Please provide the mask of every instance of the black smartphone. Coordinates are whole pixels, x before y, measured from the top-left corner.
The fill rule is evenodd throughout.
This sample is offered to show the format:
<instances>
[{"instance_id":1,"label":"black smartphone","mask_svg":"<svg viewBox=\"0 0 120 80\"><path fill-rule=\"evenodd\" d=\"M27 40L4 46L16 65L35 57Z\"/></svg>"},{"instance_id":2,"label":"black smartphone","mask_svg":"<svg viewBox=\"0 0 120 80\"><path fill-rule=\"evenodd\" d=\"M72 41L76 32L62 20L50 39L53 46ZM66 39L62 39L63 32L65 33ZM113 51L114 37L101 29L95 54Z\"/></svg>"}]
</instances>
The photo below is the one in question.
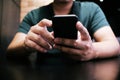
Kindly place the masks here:
<instances>
[{"instance_id":1,"label":"black smartphone","mask_svg":"<svg viewBox=\"0 0 120 80\"><path fill-rule=\"evenodd\" d=\"M52 28L53 26L54 35L55 39L57 37L64 38L73 39L77 39L77 33L76 24L78 20L78 17L77 16L72 14L73 15L55 15L52 19L52 24L53 22Z\"/></svg>"}]
</instances>

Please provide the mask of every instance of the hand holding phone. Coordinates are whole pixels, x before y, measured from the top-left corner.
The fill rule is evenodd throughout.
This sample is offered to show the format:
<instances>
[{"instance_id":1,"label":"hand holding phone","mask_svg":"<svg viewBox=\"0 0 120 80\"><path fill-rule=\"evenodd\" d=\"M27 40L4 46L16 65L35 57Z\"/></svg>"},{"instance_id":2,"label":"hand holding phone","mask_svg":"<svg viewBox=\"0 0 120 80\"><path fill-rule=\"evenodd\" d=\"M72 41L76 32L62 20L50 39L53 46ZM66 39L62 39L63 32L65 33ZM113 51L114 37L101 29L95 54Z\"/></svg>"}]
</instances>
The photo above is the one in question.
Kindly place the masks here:
<instances>
[{"instance_id":1,"label":"hand holding phone","mask_svg":"<svg viewBox=\"0 0 120 80\"><path fill-rule=\"evenodd\" d=\"M52 20L53 23L52 28L53 26L54 35L55 39L57 37L62 38L75 39L77 39L77 33L76 24L78 20L78 17L75 15L55 15Z\"/></svg>"}]
</instances>

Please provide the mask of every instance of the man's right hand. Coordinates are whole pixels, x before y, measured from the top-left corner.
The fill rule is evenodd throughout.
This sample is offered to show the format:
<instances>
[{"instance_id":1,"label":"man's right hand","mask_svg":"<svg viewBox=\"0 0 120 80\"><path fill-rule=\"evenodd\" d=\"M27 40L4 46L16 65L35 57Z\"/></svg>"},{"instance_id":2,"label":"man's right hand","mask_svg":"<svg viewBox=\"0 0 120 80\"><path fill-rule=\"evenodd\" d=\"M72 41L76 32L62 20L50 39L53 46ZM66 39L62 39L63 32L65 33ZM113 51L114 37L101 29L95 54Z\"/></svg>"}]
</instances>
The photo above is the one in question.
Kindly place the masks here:
<instances>
[{"instance_id":1,"label":"man's right hand","mask_svg":"<svg viewBox=\"0 0 120 80\"><path fill-rule=\"evenodd\" d=\"M36 50L44 53L48 51L47 50L53 49L52 48L52 46L54 42L53 43L54 39L54 38L51 31L50 33L47 29L47 27L51 27L52 25L52 21L51 21L47 19L44 19L42 20L37 24L34 26L32 26L27 35L24 41L25 48L26 47L30 49Z\"/></svg>"}]
</instances>

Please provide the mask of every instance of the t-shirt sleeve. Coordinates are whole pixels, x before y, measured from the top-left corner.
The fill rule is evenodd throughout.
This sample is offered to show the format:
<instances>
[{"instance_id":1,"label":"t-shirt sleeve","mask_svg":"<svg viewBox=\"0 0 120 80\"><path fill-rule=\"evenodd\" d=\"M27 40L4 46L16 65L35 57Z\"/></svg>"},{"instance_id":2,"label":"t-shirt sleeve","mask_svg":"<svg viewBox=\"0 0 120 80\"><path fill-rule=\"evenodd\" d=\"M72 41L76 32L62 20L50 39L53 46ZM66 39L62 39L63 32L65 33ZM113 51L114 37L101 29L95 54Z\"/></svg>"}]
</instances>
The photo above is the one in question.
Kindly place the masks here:
<instances>
[{"instance_id":1,"label":"t-shirt sleeve","mask_svg":"<svg viewBox=\"0 0 120 80\"><path fill-rule=\"evenodd\" d=\"M18 31L18 32L22 32L27 34L30 29L31 26L33 26L32 17L32 11L28 13L23 19L19 26Z\"/></svg>"},{"instance_id":2,"label":"t-shirt sleeve","mask_svg":"<svg viewBox=\"0 0 120 80\"><path fill-rule=\"evenodd\" d=\"M93 33L99 29L105 26L109 26L109 24L104 13L100 7L95 3L91 3L91 10L90 17L91 21L90 19L91 23L90 27L91 25L90 30L92 30L92 34Z\"/></svg>"}]
</instances>

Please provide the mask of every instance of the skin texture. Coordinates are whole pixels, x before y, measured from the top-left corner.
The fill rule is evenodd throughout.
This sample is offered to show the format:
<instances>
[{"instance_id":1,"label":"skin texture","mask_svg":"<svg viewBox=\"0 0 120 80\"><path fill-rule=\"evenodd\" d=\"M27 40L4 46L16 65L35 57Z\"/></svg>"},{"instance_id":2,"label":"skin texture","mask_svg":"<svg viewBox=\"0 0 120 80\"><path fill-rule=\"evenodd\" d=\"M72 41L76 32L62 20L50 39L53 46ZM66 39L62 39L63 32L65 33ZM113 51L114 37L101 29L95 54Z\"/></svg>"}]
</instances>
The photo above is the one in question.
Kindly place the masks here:
<instances>
[{"instance_id":1,"label":"skin texture","mask_svg":"<svg viewBox=\"0 0 120 80\"><path fill-rule=\"evenodd\" d=\"M54 32L51 32L47 31L46 26L51 27L53 22L47 19L43 19L37 24L31 27L28 33L29 34L26 34L18 32L15 36L13 40L10 44L7 50L8 55L9 54L13 54L17 52L17 54L25 54L26 52L26 50L30 52L36 51L36 50L40 52L45 53L53 48L59 49L60 50L64 52L69 56L74 59L82 61L86 61L91 60L97 58L106 58L115 56L119 55L119 44L111 28L106 26L103 27L96 31L93 36L94 36L95 42L92 42L91 38L90 37L89 33L86 28L82 25L82 23L78 21L76 24L76 28L78 29L78 39L76 40L67 39L63 38L54 38ZM60 14L58 15L64 14L68 14L70 11L72 4L73 4L73 0L54 0L53 7L55 15L56 14ZM67 45L65 46L60 46L62 45Z\"/></svg>"}]
</instances>

